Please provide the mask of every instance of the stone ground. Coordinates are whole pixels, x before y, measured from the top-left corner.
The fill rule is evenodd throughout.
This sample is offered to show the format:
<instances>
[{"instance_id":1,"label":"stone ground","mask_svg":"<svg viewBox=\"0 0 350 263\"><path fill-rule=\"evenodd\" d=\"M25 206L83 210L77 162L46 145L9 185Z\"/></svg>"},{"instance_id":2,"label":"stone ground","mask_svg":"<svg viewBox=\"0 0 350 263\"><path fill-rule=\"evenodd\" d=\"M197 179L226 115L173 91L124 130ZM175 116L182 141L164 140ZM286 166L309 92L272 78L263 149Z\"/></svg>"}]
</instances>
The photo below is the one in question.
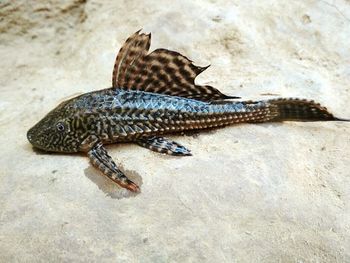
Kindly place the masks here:
<instances>
[{"instance_id":1,"label":"stone ground","mask_svg":"<svg viewBox=\"0 0 350 263\"><path fill-rule=\"evenodd\" d=\"M127 37L139 29L152 33L152 49L163 47L181 52L202 66L211 63L211 67L197 79L198 83L212 85L229 94L241 96L245 99L265 99L278 96L314 99L326 106L337 116L350 118L349 100L350 66L350 0L260 1L198 1L107 1L87 0L43 1L15 1L5 0L0 2L0 124L2 153L0 163L0 262L350 262L350 124L338 122L318 123L289 123L234 126L190 136L173 136L176 140L192 150L194 156L186 158L163 156L131 144L107 146L110 154L142 188L141 194L132 195L110 182L93 169L84 155L41 154L34 151L26 138L26 131L62 100L84 92L111 86L111 73L116 52Z\"/></svg>"}]
</instances>

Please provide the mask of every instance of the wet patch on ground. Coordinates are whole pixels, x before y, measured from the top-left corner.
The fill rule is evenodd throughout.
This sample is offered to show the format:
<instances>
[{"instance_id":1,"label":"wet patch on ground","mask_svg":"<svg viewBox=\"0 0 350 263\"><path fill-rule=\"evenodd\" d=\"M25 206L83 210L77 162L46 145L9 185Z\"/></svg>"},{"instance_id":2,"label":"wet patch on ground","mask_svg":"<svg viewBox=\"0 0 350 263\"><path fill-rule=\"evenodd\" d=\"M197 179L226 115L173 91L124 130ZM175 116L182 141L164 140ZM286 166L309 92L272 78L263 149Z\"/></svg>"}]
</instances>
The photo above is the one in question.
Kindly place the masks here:
<instances>
[{"instance_id":1,"label":"wet patch on ground","mask_svg":"<svg viewBox=\"0 0 350 263\"><path fill-rule=\"evenodd\" d=\"M90 165L89 167L84 170L85 176L98 186L99 189L105 193L107 197L114 199L119 199L133 197L137 196L140 193L134 193L128 190L121 187ZM136 171L130 170L125 170L122 166L118 166L125 174L129 179L135 183L141 188L142 184L142 178Z\"/></svg>"}]
</instances>

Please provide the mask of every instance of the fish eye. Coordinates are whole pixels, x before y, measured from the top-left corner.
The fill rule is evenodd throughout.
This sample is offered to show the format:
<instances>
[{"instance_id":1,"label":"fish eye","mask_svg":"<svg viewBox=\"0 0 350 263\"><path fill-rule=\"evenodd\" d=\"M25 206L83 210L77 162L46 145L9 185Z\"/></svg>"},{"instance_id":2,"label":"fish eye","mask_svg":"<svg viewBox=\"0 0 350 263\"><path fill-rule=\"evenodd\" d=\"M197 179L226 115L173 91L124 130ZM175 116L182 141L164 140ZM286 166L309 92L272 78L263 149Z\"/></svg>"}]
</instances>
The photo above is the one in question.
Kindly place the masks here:
<instances>
[{"instance_id":1,"label":"fish eye","mask_svg":"<svg viewBox=\"0 0 350 263\"><path fill-rule=\"evenodd\" d=\"M65 127L64 127L63 123L60 122L56 124L56 126L57 130L61 132L64 131Z\"/></svg>"}]
</instances>

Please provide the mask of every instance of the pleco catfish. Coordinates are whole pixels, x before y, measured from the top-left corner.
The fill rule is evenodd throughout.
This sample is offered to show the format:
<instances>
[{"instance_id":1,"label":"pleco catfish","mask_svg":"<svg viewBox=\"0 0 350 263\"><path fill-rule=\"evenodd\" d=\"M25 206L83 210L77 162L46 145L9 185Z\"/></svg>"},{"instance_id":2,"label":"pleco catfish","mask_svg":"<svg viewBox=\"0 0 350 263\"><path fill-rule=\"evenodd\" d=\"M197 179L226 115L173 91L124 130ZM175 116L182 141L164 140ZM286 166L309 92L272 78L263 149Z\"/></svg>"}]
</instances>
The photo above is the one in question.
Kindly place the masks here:
<instances>
[{"instance_id":1,"label":"pleco catfish","mask_svg":"<svg viewBox=\"0 0 350 263\"><path fill-rule=\"evenodd\" d=\"M132 142L157 152L173 155L184 156L191 155L190 151L178 143L162 137L164 134L226 126L231 124L291 121L349 121L336 118L324 107L315 102L302 99L287 98L256 101L232 101L241 97L226 96L218 90L210 86L195 85L195 77L207 68L195 66L188 58L176 52L164 49L157 49L148 54L152 35L142 34L138 31L126 40L119 52L115 62L112 79L112 87L84 94L63 102L50 112L27 133L27 138L33 146L46 151L67 153L86 152L93 165L109 178L121 186L135 192L140 190L136 184L127 178L108 154L103 145L120 142Z\"/></svg>"}]
</instances>

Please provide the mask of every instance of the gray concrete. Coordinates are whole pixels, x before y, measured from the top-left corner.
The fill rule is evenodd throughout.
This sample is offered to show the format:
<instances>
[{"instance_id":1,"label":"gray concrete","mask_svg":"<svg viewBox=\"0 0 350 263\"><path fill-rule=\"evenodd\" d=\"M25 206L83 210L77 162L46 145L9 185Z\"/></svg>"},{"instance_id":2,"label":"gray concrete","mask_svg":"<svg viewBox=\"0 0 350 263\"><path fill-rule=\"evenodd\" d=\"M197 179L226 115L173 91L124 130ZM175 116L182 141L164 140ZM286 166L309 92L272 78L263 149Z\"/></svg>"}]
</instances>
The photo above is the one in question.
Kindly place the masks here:
<instances>
[{"instance_id":1,"label":"gray concrete","mask_svg":"<svg viewBox=\"0 0 350 263\"><path fill-rule=\"evenodd\" d=\"M197 135L173 137L193 151L193 156L186 158L163 156L134 145L112 145L107 148L116 161L143 188L140 194L132 195L105 179L92 167L84 155L41 154L33 150L26 138L26 131L62 100L73 95L111 86L111 73L116 52L127 37L141 28L152 33L152 49L162 47L180 51L202 66L211 63L211 67L197 79L197 83L213 85L226 93L249 99L274 97L268 94L316 99L340 117L350 117L349 101L350 65L350 1L227 1L71 1L5 1L0 2L0 124L2 153L0 163L0 262L350 262L350 158L350 123L293 123L234 126Z\"/></svg>"}]
</instances>

